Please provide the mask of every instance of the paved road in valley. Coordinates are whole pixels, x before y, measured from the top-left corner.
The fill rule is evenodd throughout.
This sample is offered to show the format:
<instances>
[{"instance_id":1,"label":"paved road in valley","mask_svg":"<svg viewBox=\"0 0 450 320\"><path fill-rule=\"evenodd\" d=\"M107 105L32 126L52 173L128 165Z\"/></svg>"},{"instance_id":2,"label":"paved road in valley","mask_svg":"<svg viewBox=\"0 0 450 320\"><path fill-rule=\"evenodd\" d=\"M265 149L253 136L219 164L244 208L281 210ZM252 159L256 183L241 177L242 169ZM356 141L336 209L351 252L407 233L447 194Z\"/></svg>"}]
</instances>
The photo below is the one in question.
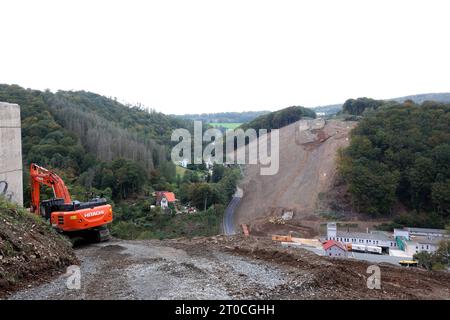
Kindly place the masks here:
<instances>
[{"instance_id":1,"label":"paved road in valley","mask_svg":"<svg viewBox=\"0 0 450 320\"><path fill-rule=\"evenodd\" d=\"M231 235L236 234L234 221L235 221L234 217L235 211L239 204L242 198L243 193L242 189L238 187L236 191L226 209L224 214L223 221L223 231L225 235Z\"/></svg>"}]
</instances>

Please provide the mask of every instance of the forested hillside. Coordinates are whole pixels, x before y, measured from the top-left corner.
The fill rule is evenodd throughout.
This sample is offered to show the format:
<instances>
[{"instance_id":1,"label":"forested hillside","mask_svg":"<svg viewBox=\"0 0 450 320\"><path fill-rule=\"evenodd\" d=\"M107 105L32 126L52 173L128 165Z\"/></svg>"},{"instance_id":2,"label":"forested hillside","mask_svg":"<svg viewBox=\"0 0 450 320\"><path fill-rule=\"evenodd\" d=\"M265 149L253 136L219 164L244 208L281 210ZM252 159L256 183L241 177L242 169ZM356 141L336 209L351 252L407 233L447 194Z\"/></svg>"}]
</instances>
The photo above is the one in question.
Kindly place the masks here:
<instances>
[{"instance_id":1,"label":"forested hillside","mask_svg":"<svg viewBox=\"0 0 450 320\"><path fill-rule=\"evenodd\" d=\"M21 106L24 166L26 167L32 162L61 171L62 175L74 180L74 185L86 188L110 189L114 197L140 192L146 178L152 170L159 170L167 180L175 179L175 166L168 160L170 135L172 130L179 127L186 127L190 124L185 121L166 116L162 114L124 106L110 99L89 92L60 92L53 94L48 91L26 90L18 86L0 85L0 100L17 103ZM113 177L121 172L123 177ZM29 192L25 192L26 200Z\"/></svg>"},{"instance_id":2,"label":"forested hillside","mask_svg":"<svg viewBox=\"0 0 450 320\"><path fill-rule=\"evenodd\" d=\"M315 112L323 112L327 115L332 115L340 113L344 113L354 115L361 115L365 109L376 109L382 104L389 102L393 102L402 103L407 100L410 100L417 104L420 104L426 101L434 101L444 103L450 103L450 93L426 93L424 94L419 94L387 99L382 100L378 100L367 98L349 99L343 104L338 104L325 106L321 106L313 108Z\"/></svg>"},{"instance_id":3,"label":"forested hillside","mask_svg":"<svg viewBox=\"0 0 450 320\"><path fill-rule=\"evenodd\" d=\"M355 99L349 99L343 104L342 109L342 113L346 114L355 115L361 115L367 111L371 111L375 110L382 105L388 105L386 104L394 105L397 103L402 103L406 101L410 101L417 104L421 104L427 101L433 101L443 103L450 103L450 93L430 93L424 94L413 95L389 99L381 100L377 100L369 98L364 97Z\"/></svg>"},{"instance_id":4,"label":"forested hillside","mask_svg":"<svg viewBox=\"0 0 450 320\"><path fill-rule=\"evenodd\" d=\"M193 122L136 107L124 106L116 101L90 92L69 92L61 91L54 93L22 88L16 85L0 85L0 100L21 105L25 206L29 205L29 188L28 165L33 162L57 172L67 184L74 199L83 201L94 195L104 195L114 207L115 218L112 229L115 236L128 237L160 237L217 233L223 208L227 204L239 176L238 171L231 168L215 167L212 176L204 165L191 166L190 170L178 170L169 157L172 143L170 139L172 131L177 128L191 128ZM155 200L151 193L158 190L173 191L184 206L192 206L206 213L195 216L185 217L161 213L159 209L151 207ZM44 197L51 197L53 192L44 186Z\"/></svg>"},{"instance_id":5,"label":"forested hillside","mask_svg":"<svg viewBox=\"0 0 450 320\"><path fill-rule=\"evenodd\" d=\"M395 218L397 222L413 225L442 227L449 222L450 214L450 105L433 102L427 102L420 105L409 101L400 104L391 102L382 104L375 100L369 100L348 102L348 108L358 113L362 110L360 102L371 105L372 112L367 113L353 131L350 146L341 153L340 171L348 184L353 204L357 211L369 213L375 216L389 216L397 205L403 206L409 215Z\"/></svg>"},{"instance_id":6,"label":"forested hillside","mask_svg":"<svg viewBox=\"0 0 450 320\"><path fill-rule=\"evenodd\" d=\"M366 98L364 97L362 98L352 99L348 99L344 104L342 107L342 112L345 113L353 115L361 115L367 110L376 110L377 108L385 103L383 100L375 100L370 98Z\"/></svg>"},{"instance_id":7,"label":"forested hillside","mask_svg":"<svg viewBox=\"0 0 450 320\"><path fill-rule=\"evenodd\" d=\"M167 161L170 143L170 135L172 130L189 126L188 122L151 111L149 112L136 107L127 108L113 100L88 92L60 92L48 97L47 101L50 109L55 118L61 125L77 135L80 139L82 144L100 160L108 162L118 158L128 159L141 164L149 171L164 165Z\"/></svg>"},{"instance_id":8,"label":"forested hillside","mask_svg":"<svg viewBox=\"0 0 450 320\"><path fill-rule=\"evenodd\" d=\"M269 130L273 129L277 129L295 122L305 117L316 118L316 114L313 110L306 108L298 106L293 106L263 115L262 115L251 121L240 126L245 130L251 128L255 129L258 132L259 129L265 129Z\"/></svg>"}]
</instances>

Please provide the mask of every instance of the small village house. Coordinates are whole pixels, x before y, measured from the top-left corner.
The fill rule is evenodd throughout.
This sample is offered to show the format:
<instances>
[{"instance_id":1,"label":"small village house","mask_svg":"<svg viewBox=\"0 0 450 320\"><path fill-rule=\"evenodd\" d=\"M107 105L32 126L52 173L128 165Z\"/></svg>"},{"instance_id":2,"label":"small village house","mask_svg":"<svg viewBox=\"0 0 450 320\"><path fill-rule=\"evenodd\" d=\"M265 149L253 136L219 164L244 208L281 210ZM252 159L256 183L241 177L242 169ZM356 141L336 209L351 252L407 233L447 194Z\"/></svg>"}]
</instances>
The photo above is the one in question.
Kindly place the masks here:
<instances>
[{"instance_id":1,"label":"small village house","mask_svg":"<svg viewBox=\"0 0 450 320\"><path fill-rule=\"evenodd\" d=\"M334 240L328 240L323 244L323 248L325 252L325 255L331 257L347 257L347 249L344 244L341 243Z\"/></svg>"},{"instance_id":2,"label":"small village house","mask_svg":"<svg viewBox=\"0 0 450 320\"><path fill-rule=\"evenodd\" d=\"M173 208L175 207L175 204L177 200L174 193L173 192L163 191L156 191L154 195L156 198L156 205L161 207L162 209Z\"/></svg>"}]
</instances>

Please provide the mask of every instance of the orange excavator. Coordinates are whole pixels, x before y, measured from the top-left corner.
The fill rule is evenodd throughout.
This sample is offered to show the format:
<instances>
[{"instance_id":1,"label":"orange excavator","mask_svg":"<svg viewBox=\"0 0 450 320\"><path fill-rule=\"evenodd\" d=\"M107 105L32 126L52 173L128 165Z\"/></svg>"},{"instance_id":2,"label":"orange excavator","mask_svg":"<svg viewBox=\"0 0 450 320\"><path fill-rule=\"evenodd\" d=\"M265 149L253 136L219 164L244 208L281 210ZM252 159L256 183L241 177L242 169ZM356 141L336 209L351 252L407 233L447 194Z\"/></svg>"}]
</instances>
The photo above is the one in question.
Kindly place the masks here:
<instances>
[{"instance_id":1,"label":"orange excavator","mask_svg":"<svg viewBox=\"0 0 450 320\"><path fill-rule=\"evenodd\" d=\"M104 198L96 198L86 202L81 202L72 200L69 192L63 180L56 174L35 164L31 164L30 169L31 193L31 212L41 216L49 221L58 231L67 235L73 239L82 238L94 242L105 241L109 239L109 232L106 225L112 222L113 216L111 207ZM51 187L55 198L40 201L40 185L45 185Z\"/></svg>"}]
</instances>

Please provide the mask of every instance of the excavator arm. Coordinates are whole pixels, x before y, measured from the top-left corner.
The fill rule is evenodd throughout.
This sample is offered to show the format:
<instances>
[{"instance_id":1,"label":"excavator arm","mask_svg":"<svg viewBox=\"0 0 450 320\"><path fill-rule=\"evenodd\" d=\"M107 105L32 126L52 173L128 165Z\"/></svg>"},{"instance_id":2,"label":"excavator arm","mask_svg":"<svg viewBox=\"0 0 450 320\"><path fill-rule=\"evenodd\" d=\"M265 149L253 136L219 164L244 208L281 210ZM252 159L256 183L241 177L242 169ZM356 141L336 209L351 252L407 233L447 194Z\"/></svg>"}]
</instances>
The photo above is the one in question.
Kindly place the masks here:
<instances>
[{"instance_id":1,"label":"excavator arm","mask_svg":"<svg viewBox=\"0 0 450 320\"><path fill-rule=\"evenodd\" d=\"M44 168L32 163L30 166L31 192L31 212L40 213L40 185L43 184L48 186L52 188L55 198L63 199L65 204L69 204L72 202L70 194L63 180L56 174Z\"/></svg>"}]
</instances>

